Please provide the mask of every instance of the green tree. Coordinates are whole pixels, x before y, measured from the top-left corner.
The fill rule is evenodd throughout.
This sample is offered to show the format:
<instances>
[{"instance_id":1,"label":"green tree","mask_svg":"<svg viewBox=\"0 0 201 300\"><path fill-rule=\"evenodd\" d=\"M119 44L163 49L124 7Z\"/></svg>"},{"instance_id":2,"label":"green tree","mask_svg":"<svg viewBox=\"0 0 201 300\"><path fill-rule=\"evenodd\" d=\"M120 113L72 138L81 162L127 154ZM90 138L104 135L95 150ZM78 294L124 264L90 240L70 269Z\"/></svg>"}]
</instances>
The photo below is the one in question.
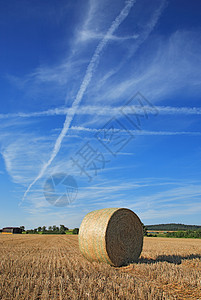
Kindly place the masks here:
<instances>
[{"instance_id":1,"label":"green tree","mask_svg":"<svg viewBox=\"0 0 201 300\"><path fill-rule=\"evenodd\" d=\"M46 226L43 226L42 228L42 232L46 232L47 231Z\"/></svg>"},{"instance_id":2,"label":"green tree","mask_svg":"<svg viewBox=\"0 0 201 300\"><path fill-rule=\"evenodd\" d=\"M20 229L23 231L25 231L25 226L20 226Z\"/></svg>"},{"instance_id":3,"label":"green tree","mask_svg":"<svg viewBox=\"0 0 201 300\"><path fill-rule=\"evenodd\" d=\"M53 231L57 231L57 226L55 225L53 225L52 228Z\"/></svg>"},{"instance_id":4,"label":"green tree","mask_svg":"<svg viewBox=\"0 0 201 300\"><path fill-rule=\"evenodd\" d=\"M53 230L51 225L50 227L49 225L48 230L48 231L52 231Z\"/></svg>"},{"instance_id":5,"label":"green tree","mask_svg":"<svg viewBox=\"0 0 201 300\"><path fill-rule=\"evenodd\" d=\"M196 236L197 238L201 238L201 229L198 229L196 232Z\"/></svg>"},{"instance_id":6,"label":"green tree","mask_svg":"<svg viewBox=\"0 0 201 300\"><path fill-rule=\"evenodd\" d=\"M63 225L60 225L60 227L59 231L62 232L60 231L64 232L62 231L68 231L69 229Z\"/></svg>"},{"instance_id":7,"label":"green tree","mask_svg":"<svg viewBox=\"0 0 201 300\"><path fill-rule=\"evenodd\" d=\"M74 228L72 232L74 234L78 234L79 232L79 228Z\"/></svg>"}]
</instances>

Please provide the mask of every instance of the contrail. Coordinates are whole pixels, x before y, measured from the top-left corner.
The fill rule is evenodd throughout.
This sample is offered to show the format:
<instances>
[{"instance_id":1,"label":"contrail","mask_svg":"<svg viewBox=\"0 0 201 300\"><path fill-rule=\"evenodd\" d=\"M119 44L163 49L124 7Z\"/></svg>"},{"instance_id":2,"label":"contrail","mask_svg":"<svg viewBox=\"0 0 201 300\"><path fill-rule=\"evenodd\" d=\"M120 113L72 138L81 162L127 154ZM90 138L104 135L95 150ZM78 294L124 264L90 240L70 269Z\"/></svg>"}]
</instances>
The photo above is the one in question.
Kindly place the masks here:
<instances>
[{"instance_id":1,"label":"contrail","mask_svg":"<svg viewBox=\"0 0 201 300\"><path fill-rule=\"evenodd\" d=\"M43 166L37 177L34 180L28 187L24 194L22 202L24 200L33 185L41 178L48 167L52 162L60 150L63 139L65 136L76 113L78 107L89 84L92 78L95 69L98 63L101 53L106 46L110 37L124 20L128 15L132 7L136 0L131 0L126 2L127 3L120 13L112 23L106 34L102 40L101 40L96 49L87 68L85 75L79 90L73 103L72 106L71 112L67 114L63 127L55 143L54 148L48 161Z\"/></svg>"},{"instance_id":2,"label":"contrail","mask_svg":"<svg viewBox=\"0 0 201 300\"><path fill-rule=\"evenodd\" d=\"M129 129L129 132L133 134L134 135L142 136L155 135L161 135L165 136L176 135L183 135L196 136L200 136L201 134L201 132L197 132L179 131L155 131L139 130L135 130ZM70 129L70 130L75 131L82 131L92 133L98 133L103 132L106 130L104 129L90 128L78 126L72 126ZM115 131L119 133L126 134L128 134L128 130L124 129L115 128L111 129L115 132Z\"/></svg>"},{"instance_id":3,"label":"contrail","mask_svg":"<svg viewBox=\"0 0 201 300\"><path fill-rule=\"evenodd\" d=\"M73 111L72 107L68 108L69 107L59 107L43 111L27 113L20 112L18 113L0 114L0 119L19 118L45 117L58 116L65 115ZM121 112L122 106L113 107L111 106L105 106L80 106L79 111L75 113L79 115L84 115L111 116L121 116L122 114ZM181 107L159 106L155 105L155 107L161 115L177 115L175 114L184 115L201 115L201 107ZM128 105L123 112L130 113L133 108L136 113L143 113L145 109L148 114L155 114L155 110L151 107L146 105L142 107L139 105L134 105L130 106Z\"/></svg>"},{"instance_id":4,"label":"contrail","mask_svg":"<svg viewBox=\"0 0 201 300\"><path fill-rule=\"evenodd\" d=\"M134 43L133 47L132 45L129 49L128 55L122 59L121 60L118 66L115 68L110 72L109 71L109 76L106 78L108 79L118 72L121 69L125 62L126 61L131 58L139 48L146 40L149 36L152 31L155 27L157 23L157 22L161 15L164 9L167 4L167 2L166 0L162 0L160 6L156 10L153 15L153 17L150 22L148 22L144 30L139 36L140 37L136 39L136 43ZM104 80L103 81L104 83Z\"/></svg>"}]
</instances>

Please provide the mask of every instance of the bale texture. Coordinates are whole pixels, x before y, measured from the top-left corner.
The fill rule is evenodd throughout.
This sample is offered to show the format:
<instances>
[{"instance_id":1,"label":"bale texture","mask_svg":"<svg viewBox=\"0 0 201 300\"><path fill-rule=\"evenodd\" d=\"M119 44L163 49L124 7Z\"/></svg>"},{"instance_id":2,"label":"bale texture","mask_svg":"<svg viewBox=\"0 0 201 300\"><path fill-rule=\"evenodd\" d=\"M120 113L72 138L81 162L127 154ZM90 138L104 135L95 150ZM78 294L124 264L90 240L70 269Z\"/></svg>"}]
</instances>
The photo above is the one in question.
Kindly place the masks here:
<instances>
[{"instance_id":1,"label":"bale texture","mask_svg":"<svg viewBox=\"0 0 201 300\"><path fill-rule=\"evenodd\" d=\"M79 232L79 247L82 254L90 261L104 262L114 266L121 266L136 261L139 257L141 253L143 244L143 231L142 224L138 216L131 210L124 208L108 208L104 209L96 210L87 214L82 221Z\"/></svg>"}]
</instances>

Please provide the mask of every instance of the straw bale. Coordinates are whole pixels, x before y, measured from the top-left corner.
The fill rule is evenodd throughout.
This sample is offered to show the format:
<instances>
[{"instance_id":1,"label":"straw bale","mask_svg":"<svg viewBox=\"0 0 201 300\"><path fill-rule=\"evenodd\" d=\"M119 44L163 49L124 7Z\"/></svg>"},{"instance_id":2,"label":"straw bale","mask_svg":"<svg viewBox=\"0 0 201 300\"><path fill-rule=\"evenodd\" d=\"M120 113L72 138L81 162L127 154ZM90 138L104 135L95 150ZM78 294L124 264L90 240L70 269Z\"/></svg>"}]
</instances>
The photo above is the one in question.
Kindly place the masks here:
<instances>
[{"instance_id":1,"label":"straw bale","mask_svg":"<svg viewBox=\"0 0 201 300\"><path fill-rule=\"evenodd\" d=\"M104 209L96 210L89 213L85 216L81 224L79 232L79 247L82 254L90 261L104 262L114 266L119 266L126 265L137 260L141 253L143 245L143 231L142 224L138 216L131 210L124 208L106 208Z\"/></svg>"}]
</instances>

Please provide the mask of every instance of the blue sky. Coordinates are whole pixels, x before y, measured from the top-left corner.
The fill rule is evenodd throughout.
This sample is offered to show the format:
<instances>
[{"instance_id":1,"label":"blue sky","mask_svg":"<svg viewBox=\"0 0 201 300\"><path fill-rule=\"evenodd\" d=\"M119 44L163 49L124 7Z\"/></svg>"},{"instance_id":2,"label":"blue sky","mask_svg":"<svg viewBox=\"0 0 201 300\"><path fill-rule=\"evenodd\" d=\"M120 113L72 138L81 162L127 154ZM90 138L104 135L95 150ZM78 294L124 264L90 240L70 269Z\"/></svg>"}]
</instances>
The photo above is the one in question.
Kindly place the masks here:
<instances>
[{"instance_id":1,"label":"blue sky","mask_svg":"<svg viewBox=\"0 0 201 300\"><path fill-rule=\"evenodd\" d=\"M92 210L107 207L127 207L136 212L145 224L167 223L171 222L201 225L200 217L201 211L201 122L201 54L201 5L199 1L128 0L100 1L96 0L58 1L49 0L19 1L0 1L0 34L1 38L0 73L1 106L0 115L0 174L1 194L0 227L25 225L28 229L42 225L64 224L70 227L78 227L85 214ZM59 174L71 175L77 183L78 191L76 199L67 206L58 207L50 204L44 196L44 186L48 179ZM73 164L72 159L80 165Z\"/></svg>"}]
</instances>

